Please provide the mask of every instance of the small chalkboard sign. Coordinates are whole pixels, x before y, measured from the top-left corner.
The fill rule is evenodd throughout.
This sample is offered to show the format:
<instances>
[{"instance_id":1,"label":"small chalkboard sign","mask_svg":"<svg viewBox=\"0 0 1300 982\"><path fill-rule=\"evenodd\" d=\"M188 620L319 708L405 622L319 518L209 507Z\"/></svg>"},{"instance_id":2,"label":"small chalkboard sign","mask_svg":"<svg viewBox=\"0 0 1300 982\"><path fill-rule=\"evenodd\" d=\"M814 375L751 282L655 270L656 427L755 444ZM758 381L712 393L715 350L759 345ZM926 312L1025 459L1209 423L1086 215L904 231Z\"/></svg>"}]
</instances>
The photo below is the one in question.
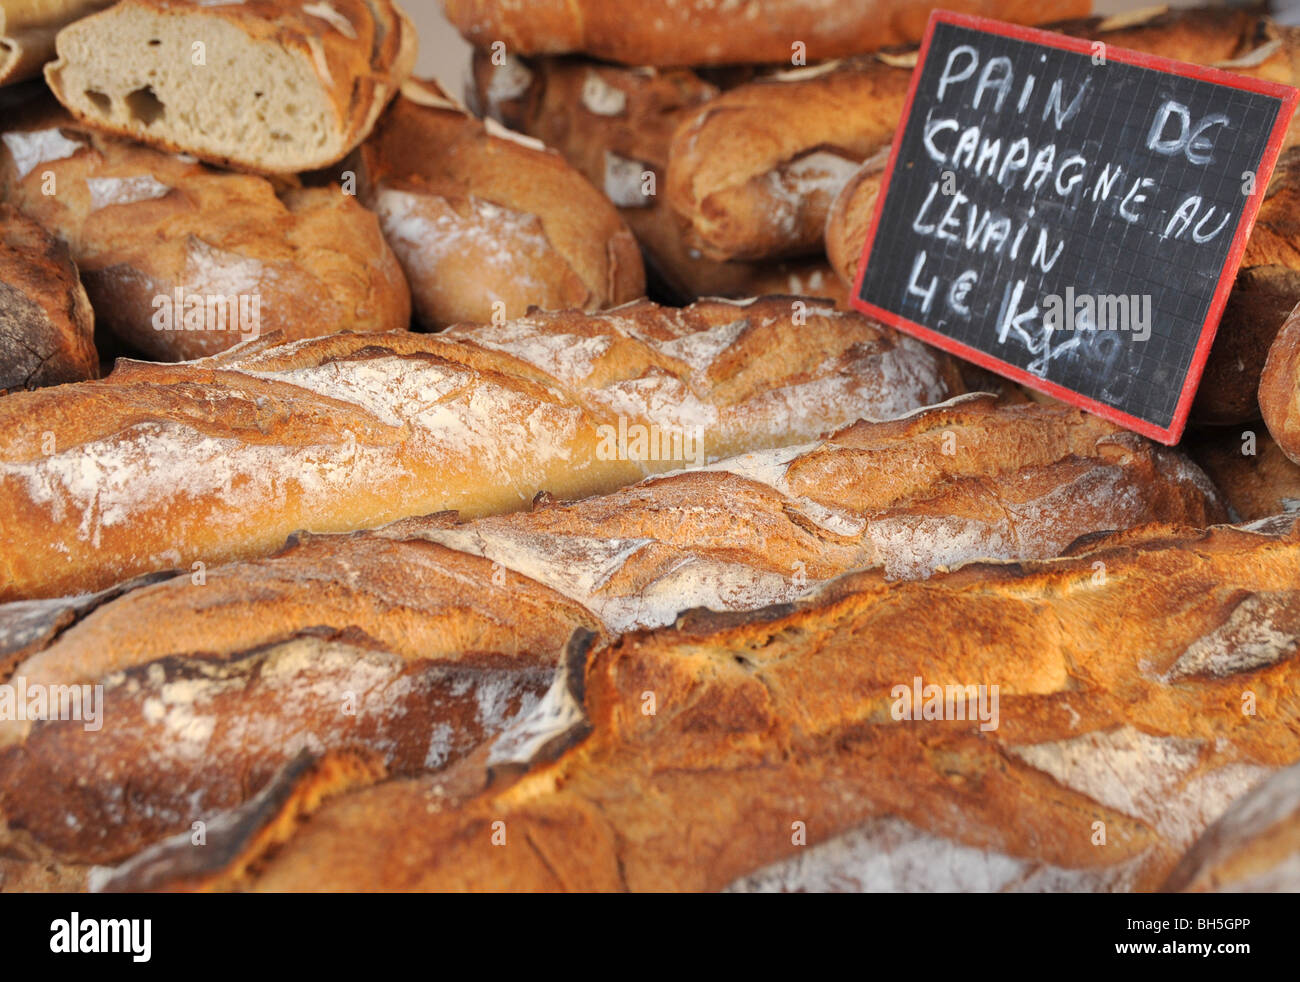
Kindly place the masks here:
<instances>
[{"instance_id":1,"label":"small chalkboard sign","mask_svg":"<svg viewBox=\"0 0 1300 982\"><path fill-rule=\"evenodd\" d=\"M1050 33L937 10L932 14L885 174L854 291L856 307L931 344L1163 442L1178 442L1226 299L1296 103L1295 88Z\"/></svg>"}]
</instances>

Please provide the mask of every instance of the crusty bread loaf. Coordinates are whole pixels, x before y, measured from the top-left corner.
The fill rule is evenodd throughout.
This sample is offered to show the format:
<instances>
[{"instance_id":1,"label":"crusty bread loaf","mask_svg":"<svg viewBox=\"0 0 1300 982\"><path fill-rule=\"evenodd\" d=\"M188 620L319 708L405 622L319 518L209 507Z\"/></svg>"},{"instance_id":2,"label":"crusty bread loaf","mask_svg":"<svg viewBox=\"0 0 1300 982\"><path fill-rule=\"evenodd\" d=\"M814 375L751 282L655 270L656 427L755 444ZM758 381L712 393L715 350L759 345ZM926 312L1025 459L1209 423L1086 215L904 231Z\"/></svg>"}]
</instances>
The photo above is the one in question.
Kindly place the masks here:
<instances>
[{"instance_id":1,"label":"crusty bread loaf","mask_svg":"<svg viewBox=\"0 0 1300 982\"><path fill-rule=\"evenodd\" d=\"M280 192L265 178L224 172L73 123L62 111L37 101L14 113L0 136L0 188L7 199L70 245L100 324L135 350L159 360L179 360L212 354L257 334L277 331L290 340L347 330L405 330L410 320L409 293L399 263L385 243L376 218L338 187L286 188Z\"/></svg>"},{"instance_id":2,"label":"crusty bread loaf","mask_svg":"<svg viewBox=\"0 0 1300 982\"><path fill-rule=\"evenodd\" d=\"M823 59L920 41L933 5L919 0L866 0L829 9L825 3L806 0L743 0L729 5L703 0L664 3L659 0L540 0L521 5L507 0L442 0L449 19L471 43L484 48L500 40L510 51L524 55L578 53L631 65L683 66L743 63L788 63L800 50L809 59ZM1049 9L1026 0L950 0L950 9L1022 23L1038 23L1046 16L1066 17L1087 14L1091 5L1083 0L1056 0Z\"/></svg>"},{"instance_id":3,"label":"crusty bread loaf","mask_svg":"<svg viewBox=\"0 0 1300 982\"><path fill-rule=\"evenodd\" d=\"M1184 438L1182 447L1204 471L1222 495L1237 520L1249 521L1286 513L1300 512L1300 466L1289 459L1263 426L1257 423L1248 428L1234 427L1195 432Z\"/></svg>"},{"instance_id":4,"label":"crusty bread loaf","mask_svg":"<svg viewBox=\"0 0 1300 982\"><path fill-rule=\"evenodd\" d=\"M860 162L883 150L893 137L903 108L916 58L903 56L866 57L813 66L758 79L736 87L682 118L673 137L669 155L667 194L670 204L687 225L687 242L711 258L760 260L766 257L805 254L819 249L830 203ZM1091 19L1055 25L1067 33L1185 61L1225 65L1236 72L1293 84L1300 80L1300 30L1278 27L1250 10L1206 9L1158 14L1132 26L1130 18Z\"/></svg>"},{"instance_id":5,"label":"crusty bread loaf","mask_svg":"<svg viewBox=\"0 0 1300 982\"><path fill-rule=\"evenodd\" d=\"M578 628L605 635L669 624L688 607L739 611L794 599L808 588L852 568L879 567L890 577L916 577L977 559L1053 557L1079 536L1156 520L1208 524L1224 514L1203 476L1172 452L1069 408L997 406L988 396L967 396L894 422L853 424L816 447L757 452L571 504L542 503L531 512L461 522L449 515L404 520L372 534L304 537L274 558L212 568L199 584L183 575L95 600L27 601L0 607L0 677L22 678L28 686L102 682L109 729L86 732L79 721L1 725L0 773L0 820L63 862L116 861L158 839L241 803L302 749L361 747L379 756L390 775L442 769L462 758L539 696L566 640ZM149 709L160 704L206 721L192 739ZM348 691L357 693L357 717L332 725ZM134 789L130 803L114 803L123 780ZM499 704L499 710L472 715L465 707ZM412 687L426 696L408 704Z\"/></svg>"},{"instance_id":6,"label":"crusty bread loaf","mask_svg":"<svg viewBox=\"0 0 1300 982\"><path fill-rule=\"evenodd\" d=\"M1262 201L1194 400L1191 419L1196 422L1218 425L1239 425L1260 418L1259 382L1272 342L1300 297L1300 147L1293 147L1281 155Z\"/></svg>"},{"instance_id":7,"label":"crusty bread loaf","mask_svg":"<svg viewBox=\"0 0 1300 982\"><path fill-rule=\"evenodd\" d=\"M1260 378L1258 394L1260 410L1268 430L1281 449L1292 461L1300 463L1300 304L1298 304L1275 337Z\"/></svg>"},{"instance_id":8,"label":"crusty bread loaf","mask_svg":"<svg viewBox=\"0 0 1300 982\"><path fill-rule=\"evenodd\" d=\"M378 215L385 237L401 261L411 288L416 316L426 328L437 329L465 321L483 322L523 316L531 305L545 309L596 309L623 303L645 295L644 273L638 244L610 202L560 156L527 137L486 125L448 98L435 84L409 81L356 155L362 200Z\"/></svg>"},{"instance_id":9,"label":"crusty bread loaf","mask_svg":"<svg viewBox=\"0 0 1300 982\"><path fill-rule=\"evenodd\" d=\"M294 530L344 531L451 508L473 515L519 509L542 489L567 498L606 491L682 464L663 444L695 435L703 459L714 460L745 450L805 442L861 417L890 418L950 397L958 382L925 346L860 317L794 298L771 297L747 302L702 302L680 311L640 302L596 315L573 312L544 313L502 325L458 326L440 335L348 333L278 345L263 338L205 360L176 365L120 362L109 379L0 399L0 508L15 548L0 557L0 599L15 599L96 590L141 572L268 554ZM613 446L604 438L621 426L633 436Z\"/></svg>"},{"instance_id":10,"label":"crusty bread loaf","mask_svg":"<svg viewBox=\"0 0 1300 982\"><path fill-rule=\"evenodd\" d=\"M60 29L75 20L110 4L114 0L0 0L0 86L39 76L43 65L55 56L55 36Z\"/></svg>"},{"instance_id":11,"label":"crusty bread loaf","mask_svg":"<svg viewBox=\"0 0 1300 982\"><path fill-rule=\"evenodd\" d=\"M1277 773L1235 802L1229 810L1205 832L1179 864L1161 889L1169 891L1245 893L1249 892L1300 893L1300 764Z\"/></svg>"},{"instance_id":12,"label":"crusty bread loaf","mask_svg":"<svg viewBox=\"0 0 1300 982\"><path fill-rule=\"evenodd\" d=\"M5 203L0 203L0 395L11 390L98 378L99 366L93 337L94 321L92 310L66 246L35 222Z\"/></svg>"},{"instance_id":13,"label":"crusty bread loaf","mask_svg":"<svg viewBox=\"0 0 1300 982\"><path fill-rule=\"evenodd\" d=\"M1300 759L1295 698L1300 663L1300 536L1289 523L1285 530L1150 528L1105 539L1073 557L1022 565L975 565L923 582L887 583L875 572L834 580L803 602L747 615L692 614L671 629L631 634L588 655L572 645L564 673L534 712L444 774L391 780L333 797L300 824L280 823L278 809L244 810L221 820L239 839L215 853L193 848L186 832L93 879L107 889L195 887L267 890L711 890L801 883L792 862L843 889L889 886L877 872L834 865L864 842L880 864L920 851L903 887L930 890L985 870L988 889L1155 889L1204 827L1269 774ZM941 687L938 705L924 690L914 719L905 711L917 685Z\"/></svg>"},{"instance_id":14,"label":"crusty bread loaf","mask_svg":"<svg viewBox=\"0 0 1300 982\"><path fill-rule=\"evenodd\" d=\"M539 58L528 62L509 56L499 65L485 52L474 53L475 98L480 108L509 126L551 145L615 203L643 250L652 292L671 302L688 302L703 296L740 297L785 293L825 297L844 307L845 290L822 258L755 264L710 261L685 244L682 223L663 199L669 140L677 120L718 94L718 86L687 69L626 68L570 59Z\"/></svg>"},{"instance_id":15,"label":"crusty bread loaf","mask_svg":"<svg viewBox=\"0 0 1300 982\"><path fill-rule=\"evenodd\" d=\"M332 165L363 140L414 64L416 44L414 29L393 0L257 0L217 4L193 0L121 0L112 7L68 26L57 37L58 60L44 69L52 92L85 123L169 150L183 151L213 162L270 174L287 174Z\"/></svg>"}]
</instances>

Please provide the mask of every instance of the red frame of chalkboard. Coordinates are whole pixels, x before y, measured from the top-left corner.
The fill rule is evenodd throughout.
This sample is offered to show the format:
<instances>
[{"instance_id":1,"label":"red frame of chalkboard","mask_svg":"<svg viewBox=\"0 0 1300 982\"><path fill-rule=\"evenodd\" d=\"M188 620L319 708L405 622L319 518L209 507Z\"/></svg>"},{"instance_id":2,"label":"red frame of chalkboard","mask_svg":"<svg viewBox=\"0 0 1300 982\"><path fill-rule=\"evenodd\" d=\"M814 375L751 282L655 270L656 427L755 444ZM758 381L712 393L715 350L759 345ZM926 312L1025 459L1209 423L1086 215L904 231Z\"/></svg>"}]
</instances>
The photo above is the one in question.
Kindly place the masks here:
<instances>
[{"instance_id":1,"label":"red frame of chalkboard","mask_svg":"<svg viewBox=\"0 0 1300 982\"><path fill-rule=\"evenodd\" d=\"M1169 428L1162 428L1062 386L860 299L861 289L905 129L936 25L947 23L1083 54L1091 54L1094 41L944 10L934 10L930 16L885 170L872 221L858 266L851 301L854 308L944 351L1165 444L1176 444L1181 437L1225 305L1300 93L1293 87L1239 75L1226 70L1196 65L1106 44L1106 59L1202 80L1275 97L1283 102L1260 164L1256 192L1248 200L1220 277Z\"/></svg>"}]
</instances>

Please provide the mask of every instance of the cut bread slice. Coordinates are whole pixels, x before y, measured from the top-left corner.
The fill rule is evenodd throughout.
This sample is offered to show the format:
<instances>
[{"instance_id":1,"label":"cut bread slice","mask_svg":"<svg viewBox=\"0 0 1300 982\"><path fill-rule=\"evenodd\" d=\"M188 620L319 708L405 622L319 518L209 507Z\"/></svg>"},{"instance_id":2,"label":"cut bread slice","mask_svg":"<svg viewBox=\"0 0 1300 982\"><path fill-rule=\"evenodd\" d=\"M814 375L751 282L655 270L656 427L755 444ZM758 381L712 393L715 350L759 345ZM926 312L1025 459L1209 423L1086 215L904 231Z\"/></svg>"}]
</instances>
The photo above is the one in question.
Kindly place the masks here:
<instances>
[{"instance_id":1,"label":"cut bread slice","mask_svg":"<svg viewBox=\"0 0 1300 982\"><path fill-rule=\"evenodd\" d=\"M415 63L415 29L392 0L247 0L241 3L206 0L123 0L112 7L61 30L56 41L58 60L46 66L46 79L61 103L86 123L170 150L182 151L212 162L265 173L284 174L323 167L338 161L362 140Z\"/></svg>"}]
</instances>

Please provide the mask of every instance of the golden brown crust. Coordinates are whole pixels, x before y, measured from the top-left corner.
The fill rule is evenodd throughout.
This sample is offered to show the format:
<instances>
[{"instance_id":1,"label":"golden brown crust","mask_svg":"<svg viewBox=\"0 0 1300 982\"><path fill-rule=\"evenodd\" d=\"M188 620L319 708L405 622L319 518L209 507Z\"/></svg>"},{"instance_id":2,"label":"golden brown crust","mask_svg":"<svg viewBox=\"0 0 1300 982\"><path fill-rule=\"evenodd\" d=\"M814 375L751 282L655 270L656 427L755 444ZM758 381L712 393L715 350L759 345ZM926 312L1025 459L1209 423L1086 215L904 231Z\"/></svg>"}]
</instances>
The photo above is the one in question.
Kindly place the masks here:
<instances>
[{"instance_id":1,"label":"golden brown crust","mask_svg":"<svg viewBox=\"0 0 1300 982\"><path fill-rule=\"evenodd\" d=\"M362 198L378 215L389 244L400 258L412 287L416 316L431 330L466 321L483 322L523 316L531 305L546 309L596 309L620 304L645 295L644 271L636 241L609 201L556 153L498 134L449 100L434 84L408 82L404 92L390 107L358 154Z\"/></svg>"},{"instance_id":2,"label":"golden brown crust","mask_svg":"<svg viewBox=\"0 0 1300 982\"><path fill-rule=\"evenodd\" d=\"M0 139L0 186L8 200L68 244L102 325L137 350L159 360L182 360L212 354L258 333L280 332L288 340L347 330L399 330L410 325L410 294L398 261L385 243L376 218L338 188L289 188L280 192L265 178L222 172L72 123L62 112L38 101L11 117ZM207 306L209 297L235 299L229 307Z\"/></svg>"},{"instance_id":3,"label":"golden brown crust","mask_svg":"<svg viewBox=\"0 0 1300 982\"><path fill-rule=\"evenodd\" d=\"M98 378L99 366L93 335L95 317L66 246L39 225L6 203L0 203L0 392Z\"/></svg>"},{"instance_id":4,"label":"golden brown crust","mask_svg":"<svg viewBox=\"0 0 1300 982\"><path fill-rule=\"evenodd\" d=\"M330 0L316 4L289 3L284 0L244 0L240 4L204 5L182 0L121 0L110 9L81 20L62 32L57 42L59 60L47 66L44 73L52 91L74 115L86 124L169 151L190 153L216 164L265 173L289 174L335 164L368 135L377 118L410 73L416 57L415 30L394 0ZM147 14L163 24L172 19L185 19L185 37L207 38L215 25L229 25L246 37L250 61L259 46L290 53L309 66L332 111L330 132L317 135L318 145L299 137L292 158L273 160L256 152L257 145L272 145L272 136L254 130L243 143L234 141L227 152L218 152L205 141L168 137L161 127L122 111L110 115L88 111L88 99L79 92L64 92L64 78L76 65L68 60L103 50L103 46L121 42L121 23ZM208 114L213 108L200 97L194 105L172 107L177 116ZM148 34L131 40L141 46Z\"/></svg>"},{"instance_id":5,"label":"golden brown crust","mask_svg":"<svg viewBox=\"0 0 1300 982\"><path fill-rule=\"evenodd\" d=\"M1260 378L1258 394L1260 410L1270 433L1281 449L1292 461L1300 463L1300 306L1290 314L1273 342Z\"/></svg>"},{"instance_id":6,"label":"golden brown crust","mask_svg":"<svg viewBox=\"0 0 1300 982\"><path fill-rule=\"evenodd\" d=\"M443 0L448 18L468 40L482 48L500 40L511 51L524 55L578 53L630 65L682 66L739 63L789 63L797 41L811 61L920 41L933 5L915 0L875 0L830 10L824 4L805 0L741 0L739 4L723 5L696 0L676 3L641 0L544 0L523 6L498 0ZM1039 23L1044 15L1075 16L1087 13L1090 5L1082 0L1058 0L1047 12L1042 5L1020 0L952 0L951 9L1021 23Z\"/></svg>"},{"instance_id":7,"label":"golden brown crust","mask_svg":"<svg viewBox=\"0 0 1300 982\"><path fill-rule=\"evenodd\" d=\"M709 615L683 619L675 629L634 633L593 654L578 692L592 733L553 762L541 759L519 778L501 775L485 789L438 794L431 779L394 780L329 801L241 887L254 889L443 890L705 890L722 888L800 852L791 830L803 829L812 847L891 818L941 841L1015 860L989 888L1153 889L1159 885L1200 830L1267 773L1300 759L1300 739L1292 726L1300 636L1300 539L1293 530L1268 534L1221 527L1208 531L1155 527L1102 542L1077 557L1029 564L976 565L927 581L887 584L878 573L851 574L798 605L746 617ZM929 685L1000 685L999 723L985 730L979 719L895 720L896 687L919 678ZM906 889L923 889L937 871L923 864Z\"/></svg>"},{"instance_id":8,"label":"golden brown crust","mask_svg":"<svg viewBox=\"0 0 1300 982\"><path fill-rule=\"evenodd\" d=\"M973 396L893 423L855 423L813 449L749 454L709 470L665 476L607 496L570 503L542 501L530 512L457 523L453 516L409 519L374 533L306 538L274 558L212 569L198 583L185 575L87 603L77 599L0 607L0 650L11 648L12 677L30 686L101 682L111 730L86 732L78 721L0 729L0 745L24 741L0 755L0 810L12 836L22 832L63 860L111 861L241 800L314 734L313 748L365 746L398 775L448 768L497 731L541 689L564 642L577 630L604 635L671 624L688 607L738 611L794 599L810 587L855 567L882 567L890 577L915 577L972 560L1055 556L1080 535L1154 521L1208 524L1223 515L1204 479L1177 456L1070 408L1000 406L989 398ZM359 705L355 719L341 719L338 706L349 690ZM130 803L117 803L116 790L124 780L133 788Z\"/></svg>"},{"instance_id":9,"label":"golden brown crust","mask_svg":"<svg viewBox=\"0 0 1300 982\"><path fill-rule=\"evenodd\" d=\"M439 334L342 334L274 346L267 338L202 361L173 365L121 362L109 379L0 399L0 504L24 547L3 556L0 598L48 596L98 589L145 571L268 555L295 530L344 531L453 508L469 516L519 509L542 489L564 498L604 492L681 464L635 448L603 457L600 427L626 425L683 433L699 426L706 459L719 459L744 450L806 442L860 417L889 418L947 398L953 389L945 368L922 345L867 320L793 298L771 297L747 303L708 301L678 311L642 302L599 314L547 312L503 325L460 326Z\"/></svg>"},{"instance_id":10,"label":"golden brown crust","mask_svg":"<svg viewBox=\"0 0 1300 982\"><path fill-rule=\"evenodd\" d=\"M571 59L540 58L526 62L512 57L497 65L489 54L479 51L474 56L475 91L479 106L511 127L551 145L619 207L619 212L642 247L651 284L664 296L683 303L705 296L742 297L787 293L828 298L847 310L846 293L821 257L778 263L715 262L700 255L685 242L682 224L664 199L670 137L677 122L719 93L717 84L688 69L625 68Z\"/></svg>"}]
</instances>

